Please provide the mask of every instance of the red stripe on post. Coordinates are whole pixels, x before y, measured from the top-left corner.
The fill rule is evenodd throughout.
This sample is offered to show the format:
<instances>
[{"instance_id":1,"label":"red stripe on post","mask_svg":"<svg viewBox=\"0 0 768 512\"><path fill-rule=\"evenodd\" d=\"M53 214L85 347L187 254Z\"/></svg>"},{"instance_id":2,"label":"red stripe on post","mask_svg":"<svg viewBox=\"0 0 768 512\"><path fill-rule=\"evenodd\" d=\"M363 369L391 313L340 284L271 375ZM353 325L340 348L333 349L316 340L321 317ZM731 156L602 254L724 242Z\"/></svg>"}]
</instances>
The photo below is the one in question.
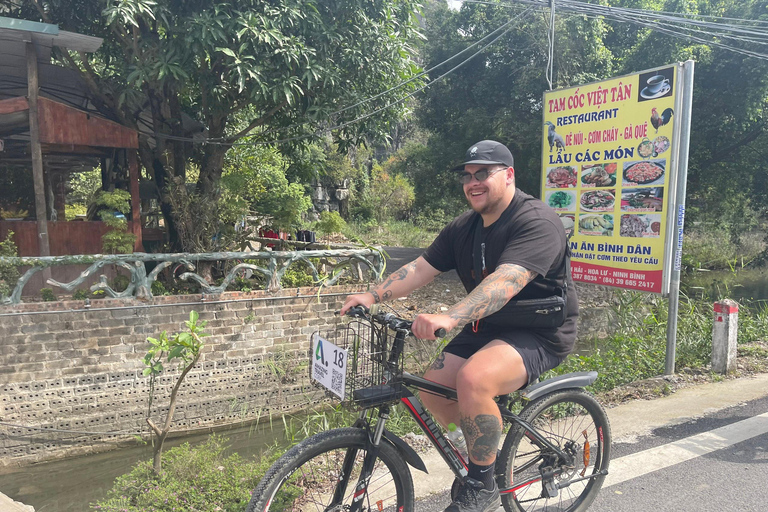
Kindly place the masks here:
<instances>
[{"instance_id":1,"label":"red stripe on post","mask_svg":"<svg viewBox=\"0 0 768 512\"><path fill-rule=\"evenodd\" d=\"M714 304L714 312L719 313L727 314L738 313L738 304L731 305L725 304L718 302L714 303Z\"/></svg>"}]
</instances>

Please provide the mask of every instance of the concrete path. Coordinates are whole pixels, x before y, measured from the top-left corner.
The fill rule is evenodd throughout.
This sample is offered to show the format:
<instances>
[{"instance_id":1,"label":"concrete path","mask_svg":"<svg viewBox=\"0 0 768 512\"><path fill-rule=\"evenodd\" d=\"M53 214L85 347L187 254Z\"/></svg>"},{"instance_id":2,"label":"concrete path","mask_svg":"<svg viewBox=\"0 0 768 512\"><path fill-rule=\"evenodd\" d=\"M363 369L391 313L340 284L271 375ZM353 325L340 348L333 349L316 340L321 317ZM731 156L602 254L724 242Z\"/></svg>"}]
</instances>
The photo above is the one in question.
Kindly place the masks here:
<instances>
[{"instance_id":1,"label":"concrete path","mask_svg":"<svg viewBox=\"0 0 768 512\"><path fill-rule=\"evenodd\" d=\"M24 505L11 499L4 495L5 494L0 493L0 511L5 512L34 512L34 508L32 506Z\"/></svg>"},{"instance_id":2,"label":"concrete path","mask_svg":"<svg viewBox=\"0 0 768 512\"><path fill-rule=\"evenodd\" d=\"M768 374L761 374L752 378L742 378L715 383L708 383L681 389L672 395L652 400L637 400L623 404L607 410L614 442L628 442L657 428L683 422L695 418L744 402L768 396ZM421 498L450 489L454 476L434 449L422 455L429 474L412 469L416 497Z\"/></svg>"}]
</instances>

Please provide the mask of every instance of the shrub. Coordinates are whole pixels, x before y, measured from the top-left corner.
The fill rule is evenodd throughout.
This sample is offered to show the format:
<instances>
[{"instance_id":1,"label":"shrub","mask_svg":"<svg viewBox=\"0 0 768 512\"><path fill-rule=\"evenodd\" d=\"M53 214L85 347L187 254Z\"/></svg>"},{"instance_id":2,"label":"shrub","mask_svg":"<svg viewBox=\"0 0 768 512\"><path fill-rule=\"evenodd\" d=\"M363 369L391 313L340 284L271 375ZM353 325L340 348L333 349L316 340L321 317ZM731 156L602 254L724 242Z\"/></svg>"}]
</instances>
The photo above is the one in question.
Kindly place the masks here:
<instances>
[{"instance_id":1,"label":"shrub","mask_svg":"<svg viewBox=\"0 0 768 512\"><path fill-rule=\"evenodd\" d=\"M51 288L43 288L39 291L41 292L41 296L43 301L56 301L57 299L53 292Z\"/></svg>"},{"instance_id":2,"label":"shrub","mask_svg":"<svg viewBox=\"0 0 768 512\"><path fill-rule=\"evenodd\" d=\"M102 236L102 244L104 253L132 253L136 237L135 235L127 231L127 221L125 217L130 211L130 194L123 190L115 190L110 192L104 191L99 191L94 198L92 207L100 209L99 213L101 220L111 229Z\"/></svg>"},{"instance_id":3,"label":"shrub","mask_svg":"<svg viewBox=\"0 0 768 512\"><path fill-rule=\"evenodd\" d=\"M130 283L130 279L125 275L119 274L114 277L111 284L112 289L118 292L124 291L128 287Z\"/></svg>"},{"instance_id":4,"label":"shrub","mask_svg":"<svg viewBox=\"0 0 768 512\"><path fill-rule=\"evenodd\" d=\"M8 263L0 262L0 299L11 294L20 275L17 267ZM13 240L13 232L9 231L4 241L0 242L0 257L17 257L17 248Z\"/></svg>"},{"instance_id":5,"label":"shrub","mask_svg":"<svg viewBox=\"0 0 768 512\"><path fill-rule=\"evenodd\" d=\"M152 295L156 296L160 296L165 295L169 293L162 282L156 280L151 283L151 291Z\"/></svg>"},{"instance_id":6,"label":"shrub","mask_svg":"<svg viewBox=\"0 0 768 512\"><path fill-rule=\"evenodd\" d=\"M88 291L84 289L78 289L73 293L73 297L71 297L75 300L84 300L88 299L89 295Z\"/></svg>"},{"instance_id":7,"label":"shrub","mask_svg":"<svg viewBox=\"0 0 768 512\"><path fill-rule=\"evenodd\" d=\"M288 288L295 288L307 286L311 286L315 284L311 269L307 263L303 261L300 261L289 266L286 270L281 279L281 286Z\"/></svg>"},{"instance_id":8,"label":"shrub","mask_svg":"<svg viewBox=\"0 0 768 512\"><path fill-rule=\"evenodd\" d=\"M159 475L154 474L151 461L139 462L129 473L117 478L106 499L91 505L91 509L107 512L166 512L182 510L196 510L236 512L244 510L250 499L251 493L274 458L266 459L261 463L246 462L237 454L224 457L225 440L217 436L211 436L205 443L193 447L187 443L168 450L163 461L163 472Z\"/></svg>"},{"instance_id":9,"label":"shrub","mask_svg":"<svg viewBox=\"0 0 768 512\"><path fill-rule=\"evenodd\" d=\"M346 228L346 223L342 218L338 212L332 211L324 211L320 213L320 219L317 223L317 230L327 235L333 233L339 233Z\"/></svg>"}]
</instances>

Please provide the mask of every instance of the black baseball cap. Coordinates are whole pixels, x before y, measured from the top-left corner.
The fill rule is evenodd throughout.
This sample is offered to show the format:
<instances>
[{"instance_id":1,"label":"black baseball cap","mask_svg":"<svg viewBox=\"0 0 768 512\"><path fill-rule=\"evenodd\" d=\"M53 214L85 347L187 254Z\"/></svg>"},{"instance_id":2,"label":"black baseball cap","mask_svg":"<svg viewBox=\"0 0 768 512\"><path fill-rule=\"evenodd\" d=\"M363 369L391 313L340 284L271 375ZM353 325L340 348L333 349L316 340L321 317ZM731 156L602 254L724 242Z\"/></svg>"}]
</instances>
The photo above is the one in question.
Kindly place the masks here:
<instances>
[{"instance_id":1,"label":"black baseball cap","mask_svg":"<svg viewBox=\"0 0 768 512\"><path fill-rule=\"evenodd\" d=\"M470 164L495 164L504 165L508 167L514 167L514 161L513 156L506 146L498 142L490 140L483 140L471 146L467 151L465 157L466 161L453 169L455 171L460 171L464 170L464 166Z\"/></svg>"}]
</instances>

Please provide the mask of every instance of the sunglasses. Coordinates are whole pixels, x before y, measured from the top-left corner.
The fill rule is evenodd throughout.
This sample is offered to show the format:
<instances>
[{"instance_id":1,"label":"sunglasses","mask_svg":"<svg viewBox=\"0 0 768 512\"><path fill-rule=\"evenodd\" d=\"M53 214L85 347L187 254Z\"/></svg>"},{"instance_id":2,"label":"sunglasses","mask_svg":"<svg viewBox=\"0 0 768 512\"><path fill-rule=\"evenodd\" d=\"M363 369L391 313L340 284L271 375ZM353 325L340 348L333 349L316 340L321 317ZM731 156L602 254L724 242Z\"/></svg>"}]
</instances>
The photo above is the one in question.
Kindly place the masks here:
<instances>
[{"instance_id":1,"label":"sunglasses","mask_svg":"<svg viewBox=\"0 0 768 512\"><path fill-rule=\"evenodd\" d=\"M473 176L477 181L481 182L485 181L489 176L507 168L498 168L491 170L487 169L481 169L477 171L473 174L468 172L463 172L459 174L458 179L461 184L469 184L472 180Z\"/></svg>"}]
</instances>

